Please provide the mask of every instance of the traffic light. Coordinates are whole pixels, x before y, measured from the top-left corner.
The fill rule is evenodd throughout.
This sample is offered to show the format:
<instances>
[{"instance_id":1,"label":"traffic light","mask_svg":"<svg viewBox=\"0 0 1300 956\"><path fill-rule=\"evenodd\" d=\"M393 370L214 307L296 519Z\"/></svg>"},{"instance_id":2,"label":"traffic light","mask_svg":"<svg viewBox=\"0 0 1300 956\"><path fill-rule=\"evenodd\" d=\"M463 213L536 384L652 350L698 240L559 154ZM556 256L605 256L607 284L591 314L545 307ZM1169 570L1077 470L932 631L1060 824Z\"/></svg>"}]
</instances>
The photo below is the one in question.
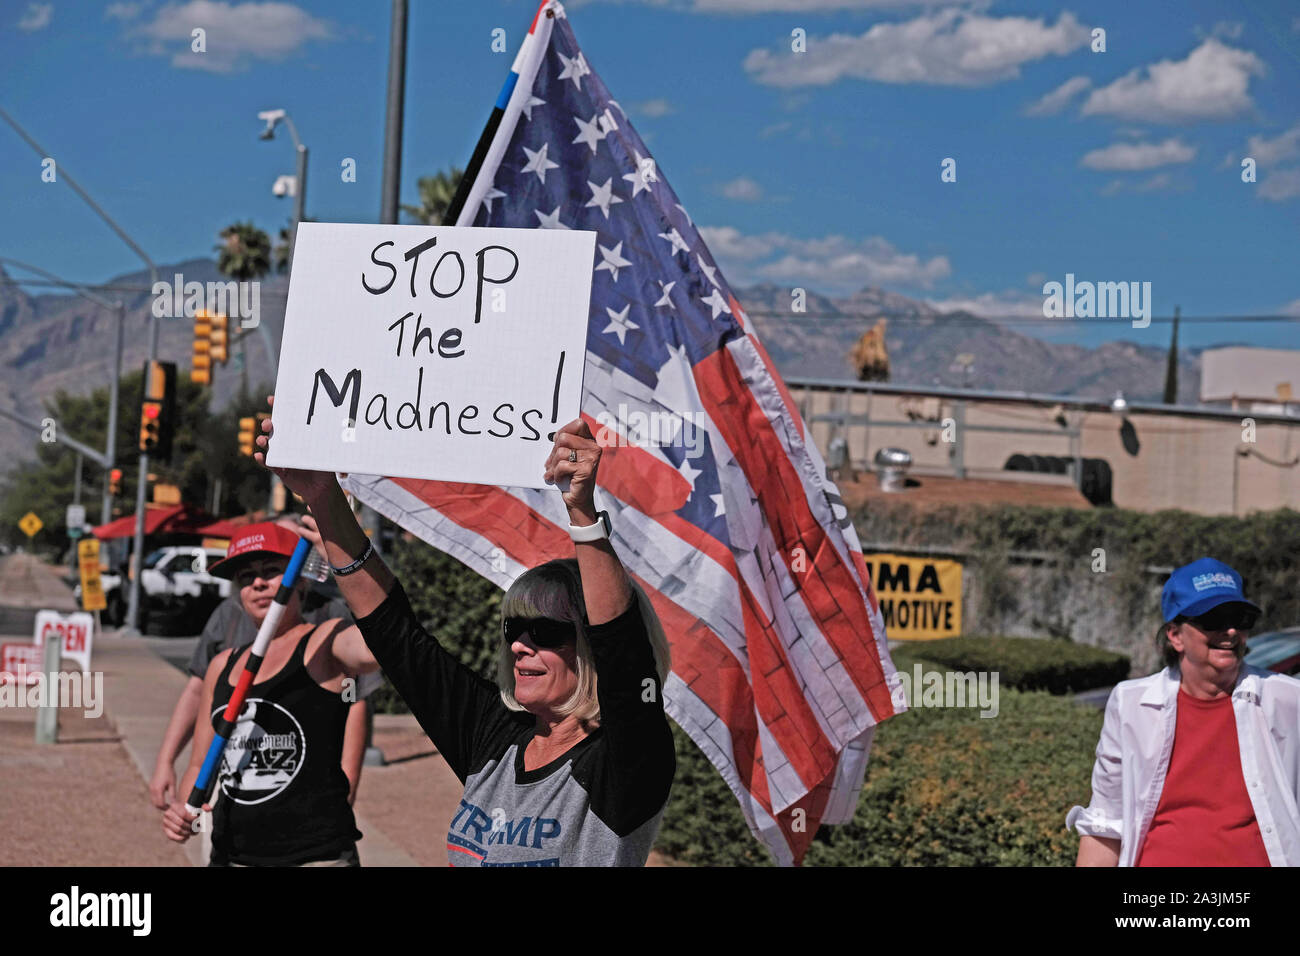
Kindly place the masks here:
<instances>
[{"instance_id":1,"label":"traffic light","mask_svg":"<svg viewBox=\"0 0 1300 956\"><path fill-rule=\"evenodd\" d=\"M176 363L146 361L144 369L140 413L139 450L163 461L170 461L175 423L174 419Z\"/></svg>"},{"instance_id":2,"label":"traffic light","mask_svg":"<svg viewBox=\"0 0 1300 956\"><path fill-rule=\"evenodd\" d=\"M209 352L212 362L225 364L228 357L228 317L224 315L215 315L210 317L211 329L209 336L210 346Z\"/></svg>"},{"instance_id":3,"label":"traffic light","mask_svg":"<svg viewBox=\"0 0 1300 956\"><path fill-rule=\"evenodd\" d=\"M255 441L257 432L258 420L254 417L244 417L239 420L239 433L238 437L240 453L245 455L252 456L256 449Z\"/></svg>"},{"instance_id":4,"label":"traffic light","mask_svg":"<svg viewBox=\"0 0 1300 956\"><path fill-rule=\"evenodd\" d=\"M122 469L115 468L110 470L109 477L109 491L110 495L115 497L121 494L121 489Z\"/></svg>"},{"instance_id":5,"label":"traffic light","mask_svg":"<svg viewBox=\"0 0 1300 956\"><path fill-rule=\"evenodd\" d=\"M213 314L200 310L195 316L193 351L193 365L192 379L196 384L207 385L211 383L213 367L217 363L225 364L228 357L228 316Z\"/></svg>"},{"instance_id":6,"label":"traffic light","mask_svg":"<svg viewBox=\"0 0 1300 956\"><path fill-rule=\"evenodd\" d=\"M212 327L211 318L205 311L199 311L195 317L191 380L197 384L208 385L211 381L211 337Z\"/></svg>"}]
</instances>

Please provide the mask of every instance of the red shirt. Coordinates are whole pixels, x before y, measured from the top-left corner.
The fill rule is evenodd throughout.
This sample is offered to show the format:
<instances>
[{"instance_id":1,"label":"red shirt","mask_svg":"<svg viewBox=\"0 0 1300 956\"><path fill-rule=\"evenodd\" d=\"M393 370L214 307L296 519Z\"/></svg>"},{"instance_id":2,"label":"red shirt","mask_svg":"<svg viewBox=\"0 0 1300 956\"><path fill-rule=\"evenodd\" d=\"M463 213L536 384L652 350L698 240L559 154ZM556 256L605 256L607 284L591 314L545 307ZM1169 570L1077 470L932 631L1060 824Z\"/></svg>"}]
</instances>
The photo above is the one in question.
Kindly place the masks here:
<instances>
[{"instance_id":1,"label":"red shirt","mask_svg":"<svg viewBox=\"0 0 1300 956\"><path fill-rule=\"evenodd\" d=\"M1235 715L1230 696L1202 701L1178 689L1175 737L1168 769L1157 808L1135 866L1270 866L1242 773Z\"/></svg>"}]
</instances>

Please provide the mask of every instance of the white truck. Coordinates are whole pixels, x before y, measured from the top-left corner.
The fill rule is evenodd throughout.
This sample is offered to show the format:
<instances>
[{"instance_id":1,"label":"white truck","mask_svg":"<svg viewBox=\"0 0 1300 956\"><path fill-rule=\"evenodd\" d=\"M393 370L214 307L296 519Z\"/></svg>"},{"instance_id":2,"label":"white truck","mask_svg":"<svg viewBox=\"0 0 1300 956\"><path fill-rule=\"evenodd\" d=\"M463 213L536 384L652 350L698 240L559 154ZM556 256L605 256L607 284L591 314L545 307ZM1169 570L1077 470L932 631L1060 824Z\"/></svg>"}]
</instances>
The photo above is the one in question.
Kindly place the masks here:
<instances>
[{"instance_id":1,"label":"white truck","mask_svg":"<svg viewBox=\"0 0 1300 956\"><path fill-rule=\"evenodd\" d=\"M199 633L214 607L231 593L231 582L208 574L208 568L226 556L224 549L202 547L195 545L172 545L157 549L146 556L141 574L141 631L147 633L149 624L180 626L183 633ZM104 613L106 624L124 623L129 596L129 582L122 574L106 573L100 577L108 606ZM75 588L76 597L80 599L80 585Z\"/></svg>"}]
</instances>

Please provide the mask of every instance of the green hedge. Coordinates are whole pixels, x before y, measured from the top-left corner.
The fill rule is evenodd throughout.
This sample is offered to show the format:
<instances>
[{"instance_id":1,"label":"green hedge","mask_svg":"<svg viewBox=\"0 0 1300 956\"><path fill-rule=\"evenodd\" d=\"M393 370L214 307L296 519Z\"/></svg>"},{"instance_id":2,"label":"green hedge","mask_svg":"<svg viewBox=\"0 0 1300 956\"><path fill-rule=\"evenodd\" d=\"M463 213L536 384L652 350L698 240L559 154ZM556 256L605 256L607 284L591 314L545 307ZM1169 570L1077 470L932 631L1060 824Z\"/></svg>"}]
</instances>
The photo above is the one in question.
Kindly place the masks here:
<instances>
[{"instance_id":1,"label":"green hedge","mask_svg":"<svg viewBox=\"0 0 1300 956\"><path fill-rule=\"evenodd\" d=\"M804 865L937 866L1067 866L1074 863L1079 838L1065 829L1064 820L1070 806L1088 803L1091 771L1103 716L1102 711L1043 693L1000 689L998 717L983 719L975 709L916 709L888 720L877 730L860 803L852 821L844 826L820 828Z\"/></svg>"},{"instance_id":2,"label":"green hedge","mask_svg":"<svg viewBox=\"0 0 1300 956\"><path fill-rule=\"evenodd\" d=\"M1044 690L1054 694L1065 694L1113 685L1128 678L1131 660L1125 655L1062 640L1007 637L959 637L924 642L920 647L909 646L901 656L897 650L893 655L896 667L903 668L902 658L924 655L925 659L952 670L998 672L1000 686L1028 691Z\"/></svg>"},{"instance_id":3,"label":"green hedge","mask_svg":"<svg viewBox=\"0 0 1300 956\"><path fill-rule=\"evenodd\" d=\"M1024 692L1000 687L998 717L980 719L977 709L915 709L887 721L877 730L858 809L848 825L820 828L804 860L805 866L1072 866L1079 838L1064 828L1064 817L1072 805L1088 803L1092 768L1103 712L1043 692ZM681 862L718 866L771 865L771 858L750 834L733 795L704 756L678 729L678 771L656 848Z\"/></svg>"}]
</instances>

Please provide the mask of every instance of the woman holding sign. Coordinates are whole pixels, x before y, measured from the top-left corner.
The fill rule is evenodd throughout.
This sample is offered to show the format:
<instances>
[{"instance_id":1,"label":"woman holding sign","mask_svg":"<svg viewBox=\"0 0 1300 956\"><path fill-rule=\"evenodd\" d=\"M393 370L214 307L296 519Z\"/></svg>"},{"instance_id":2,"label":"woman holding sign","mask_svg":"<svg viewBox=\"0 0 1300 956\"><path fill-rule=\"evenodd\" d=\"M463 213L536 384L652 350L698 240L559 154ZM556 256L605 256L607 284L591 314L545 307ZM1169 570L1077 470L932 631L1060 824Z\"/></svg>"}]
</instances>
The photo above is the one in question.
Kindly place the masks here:
<instances>
[{"instance_id":1,"label":"woman holding sign","mask_svg":"<svg viewBox=\"0 0 1300 956\"><path fill-rule=\"evenodd\" d=\"M629 578L610 543L608 517L594 509L594 490L601 449L586 424L577 419L559 430L543 469L546 483L569 483L563 494L577 558L552 561L521 574L503 597L497 683L487 682L457 661L421 627L400 584L373 550L332 473L291 469L273 469L315 514L329 561L369 649L466 789L446 838L452 866L644 865L657 834L675 769L674 744L662 706L662 684L670 667L667 640L647 597ZM267 435L257 441L268 449Z\"/></svg>"}]
</instances>

